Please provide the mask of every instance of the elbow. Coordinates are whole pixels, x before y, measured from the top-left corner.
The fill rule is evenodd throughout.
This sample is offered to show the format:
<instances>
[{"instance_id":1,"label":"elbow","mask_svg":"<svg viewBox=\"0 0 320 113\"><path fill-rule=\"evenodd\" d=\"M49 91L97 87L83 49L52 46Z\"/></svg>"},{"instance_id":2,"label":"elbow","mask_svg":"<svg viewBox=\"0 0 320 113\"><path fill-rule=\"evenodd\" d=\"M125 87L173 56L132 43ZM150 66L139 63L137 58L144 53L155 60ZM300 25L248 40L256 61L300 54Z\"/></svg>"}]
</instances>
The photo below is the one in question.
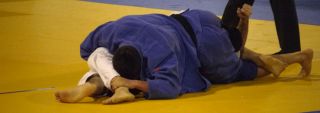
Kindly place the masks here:
<instances>
[{"instance_id":1,"label":"elbow","mask_svg":"<svg viewBox=\"0 0 320 113\"><path fill-rule=\"evenodd\" d=\"M81 45L80 48L80 54L81 58L87 61L92 52L93 51L91 51L85 47Z\"/></svg>"}]
</instances>

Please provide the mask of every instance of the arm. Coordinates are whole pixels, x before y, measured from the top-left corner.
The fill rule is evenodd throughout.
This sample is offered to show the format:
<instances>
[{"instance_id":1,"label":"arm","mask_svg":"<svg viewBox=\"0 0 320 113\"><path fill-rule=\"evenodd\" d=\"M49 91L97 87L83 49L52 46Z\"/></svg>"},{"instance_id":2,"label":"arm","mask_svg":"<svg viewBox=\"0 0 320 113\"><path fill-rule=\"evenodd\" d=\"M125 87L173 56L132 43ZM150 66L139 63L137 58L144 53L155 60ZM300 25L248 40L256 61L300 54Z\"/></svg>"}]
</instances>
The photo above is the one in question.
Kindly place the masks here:
<instances>
[{"instance_id":1,"label":"arm","mask_svg":"<svg viewBox=\"0 0 320 113\"><path fill-rule=\"evenodd\" d=\"M244 4L242 8L240 8L242 9L238 8L237 13L240 19L240 21L237 27L241 33L242 35L242 41L243 39L241 50L242 52L244 47L245 47L246 39L247 41L248 30L249 18L252 12L251 11L251 6L247 4Z\"/></svg>"},{"instance_id":2,"label":"arm","mask_svg":"<svg viewBox=\"0 0 320 113\"><path fill-rule=\"evenodd\" d=\"M131 85L129 86L133 86L130 88L134 88L139 90L143 92L144 93L148 93L148 91L149 87L147 82L146 81L136 80L130 80L129 84L130 82Z\"/></svg>"},{"instance_id":3,"label":"arm","mask_svg":"<svg viewBox=\"0 0 320 113\"><path fill-rule=\"evenodd\" d=\"M180 95L181 89L181 84L182 80L181 73L179 73L178 68L183 68L178 66L178 60L173 47L172 43L168 43L165 37L166 35L153 26L144 26L143 30L136 37L153 37L151 38L146 38L142 41L143 45L142 49L142 53L145 58L144 62L148 64L141 68L144 70L150 70L147 72L143 72L142 79L140 79L144 81L133 80L130 82L123 82L124 84L119 85L116 87L122 86L132 88L139 89L144 92L146 99L166 99L175 98Z\"/></svg>"},{"instance_id":4,"label":"arm","mask_svg":"<svg viewBox=\"0 0 320 113\"><path fill-rule=\"evenodd\" d=\"M124 78L120 76L116 76L118 77L114 77L111 82L112 89L114 90L120 87L127 87L131 89L137 89L143 92L144 93L148 93L148 88L149 90L148 83L146 81L136 80L132 80Z\"/></svg>"},{"instance_id":5,"label":"arm","mask_svg":"<svg viewBox=\"0 0 320 113\"><path fill-rule=\"evenodd\" d=\"M87 62L90 69L93 71L98 73L104 84L108 89L111 89L111 80L115 77L120 75L114 70L112 63L112 57L113 57L106 48L102 47L99 47L90 55Z\"/></svg>"},{"instance_id":6,"label":"arm","mask_svg":"<svg viewBox=\"0 0 320 113\"><path fill-rule=\"evenodd\" d=\"M177 81L172 81L168 78L164 76L167 76L168 75L156 75L159 76L163 76L167 79L155 79L153 80L149 79L146 81L136 80L132 80L124 78L119 76L115 77L112 81L118 81L116 82L112 82L112 87L113 89L117 89L119 87L127 87L131 89L137 89L141 91L146 94L147 94L146 98L151 99L164 99L175 98L179 95L181 87L178 83L177 85Z\"/></svg>"},{"instance_id":7,"label":"arm","mask_svg":"<svg viewBox=\"0 0 320 113\"><path fill-rule=\"evenodd\" d=\"M155 72L151 72L146 81L136 80L130 80L125 78L119 77L115 77L115 81L118 81L113 83L112 84L113 88L122 87L127 87L133 89L138 89L145 93L146 95L145 97L148 99L165 99L176 98L180 93L181 87L180 82L181 76L180 78L177 72L177 62L175 58L172 58L168 59L159 66L159 71Z\"/></svg>"},{"instance_id":8,"label":"arm","mask_svg":"<svg viewBox=\"0 0 320 113\"><path fill-rule=\"evenodd\" d=\"M240 21L237 27L241 33L242 35L242 40L243 40L242 44L243 48L245 44L247 39L248 31L248 27L249 19L240 19Z\"/></svg>"}]
</instances>

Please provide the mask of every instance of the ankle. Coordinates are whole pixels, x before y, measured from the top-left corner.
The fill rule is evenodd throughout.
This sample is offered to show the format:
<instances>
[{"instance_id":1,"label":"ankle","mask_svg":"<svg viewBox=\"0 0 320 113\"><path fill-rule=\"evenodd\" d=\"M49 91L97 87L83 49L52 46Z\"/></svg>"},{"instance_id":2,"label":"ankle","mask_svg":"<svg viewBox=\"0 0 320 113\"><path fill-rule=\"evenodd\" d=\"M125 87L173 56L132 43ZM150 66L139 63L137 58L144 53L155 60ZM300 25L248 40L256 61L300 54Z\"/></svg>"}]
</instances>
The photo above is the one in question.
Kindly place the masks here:
<instances>
[{"instance_id":1,"label":"ankle","mask_svg":"<svg viewBox=\"0 0 320 113\"><path fill-rule=\"evenodd\" d=\"M299 58L299 62L302 63L306 60L308 59L308 58L307 54L301 54Z\"/></svg>"},{"instance_id":2,"label":"ankle","mask_svg":"<svg viewBox=\"0 0 320 113\"><path fill-rule=\"evenodd\" d=\"M129 91L128 88L124 87L120 87L116 89L116 92L128 92Z\"/></svg>"},{"instance_id":3,"label":"ankle","mask_svg":"<svg viewBox=\"0 0 320 113\"><path fill-rule=\"evenodd\" d=\"M95 93L97 89L97 85L90 83L86 83L85 85L84 83L84 88L82 89L86 90L84 91L88 93L88 95L94 94Z\"/></svg>"}]
</instances>

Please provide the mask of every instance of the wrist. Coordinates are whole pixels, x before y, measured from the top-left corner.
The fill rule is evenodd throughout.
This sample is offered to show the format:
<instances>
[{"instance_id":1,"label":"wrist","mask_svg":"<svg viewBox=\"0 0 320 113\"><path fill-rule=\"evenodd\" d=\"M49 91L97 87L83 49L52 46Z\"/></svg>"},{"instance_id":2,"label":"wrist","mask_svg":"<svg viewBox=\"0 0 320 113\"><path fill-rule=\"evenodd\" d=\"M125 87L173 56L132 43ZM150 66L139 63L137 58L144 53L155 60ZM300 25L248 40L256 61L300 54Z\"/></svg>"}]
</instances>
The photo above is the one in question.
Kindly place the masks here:
<instances>
[{"instance_id":1,"label":"wrist","mask_svg":"<svg viewBox=\"0 0 320 113\"><path fill-rule=\"evenodd\" d=\"M240 22L243 23L247 23L249 20L249 18L240 18Z\"/></svg>"},{"instance_id":2,"label":"wrist","mask_svg":"<svg viewBox=\"0 0 320 113\"><path fill-rule=\"evenodd\" d=\"M128 82L128 86L131 86L128 88L132 89L137 88L138 84L139 81L137 80L129 80Z\"/></svg>"},{"instance_id":3,"label":"wrist","mask_svg":"<svg viewBox=\"0 0 320 113\"><path fill-rule=\"evenodd\" d=\"M117 77L112 78L110 83L110 87L113 92L116 88L118 88L119 87L117 83L117 82L119 78L119 76L115 76Z\"/></svg>"}]
</instances>

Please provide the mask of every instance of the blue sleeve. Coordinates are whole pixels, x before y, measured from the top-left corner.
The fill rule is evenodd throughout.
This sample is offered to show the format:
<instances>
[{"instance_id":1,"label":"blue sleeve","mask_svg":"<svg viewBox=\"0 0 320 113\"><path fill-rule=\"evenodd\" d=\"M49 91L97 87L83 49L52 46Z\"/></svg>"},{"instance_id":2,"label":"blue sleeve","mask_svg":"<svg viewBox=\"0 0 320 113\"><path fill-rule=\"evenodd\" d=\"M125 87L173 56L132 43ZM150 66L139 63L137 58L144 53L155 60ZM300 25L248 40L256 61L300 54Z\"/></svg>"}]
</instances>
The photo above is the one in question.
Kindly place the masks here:
<instances>
[{"instance_id":1,"label":"blue sleeve","mask_svg":"<svg viewBox=\"0 0 320 113\"><path fill-rule=\"evenodd\" d=\"M104 32L103 30L107 29L106 28L104 29L102 28L107 26L105 25L110 25L107 27L113 27L109 24L113 22L108 22L106 23L99 26L87 36L85 40L81 43L80 48L80 53L81 57L85 60L89 59L88 58L91 54L91 53L95 51L95 49L99 47L99 44L100 38L103 38L103 36L102 32ZM107 32L109 31L104 31Z\"/></svg>"},{"instance_id":2,"label":"blue sleeve","mask_svg":"<svg viewBox=\"0 0 320 113\"><path fill-rule=\"evenodd\" d=\"M167 58L164 63L163 63L155 69L155 70L151 75L151 76L147 78L147 82L149 87L148 93L145 95L147 99L169 99L178 97L180 93L181 89L181 77L179 77L178 70L178 65L177 67L178 61L177 63L176 56L175 58L173 54L172 57Z\"/></svg>"},{"instance_id":3,"label":"blue sleeve","mask_svg":"<svg viewBox=\"0 0 320 113\"><path fill-rule=\"evenodd\" d=\"M80 52L81 58L84 58L82 59L87 60L88 58L95 49L96 47L97 49L97 45L94 43L97 41L93 40L96 38L94 38L96 31L94 31L90 33L87 37L82 43L80 46Z\"/></svg>"}]
</instances>

